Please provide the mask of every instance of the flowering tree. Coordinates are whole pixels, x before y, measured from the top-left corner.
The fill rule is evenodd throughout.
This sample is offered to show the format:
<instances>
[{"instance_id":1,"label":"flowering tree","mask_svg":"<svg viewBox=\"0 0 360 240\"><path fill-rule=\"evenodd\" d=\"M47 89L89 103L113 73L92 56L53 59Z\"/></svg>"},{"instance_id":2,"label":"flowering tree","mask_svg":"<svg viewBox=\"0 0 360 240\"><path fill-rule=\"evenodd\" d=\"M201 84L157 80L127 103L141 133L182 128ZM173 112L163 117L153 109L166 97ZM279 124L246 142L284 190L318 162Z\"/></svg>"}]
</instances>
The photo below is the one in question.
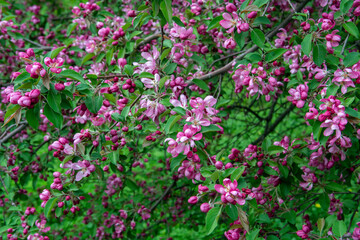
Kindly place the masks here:
<instances>
[{"instance_id":1,"label":"flowering tree","mask_svg":"<svg viewBox=\"0 0 360 240\"><path fill-rule=\"evenodd\" d=\"M62 1L56 4L49 0L39 4L1 0L0 5L0 76L1 80L0 135L0 239L230 239L360 239L360 157L359 153L360 115L357 109L360 102L360 70L359 33L360 0L233 0L200 0L106 1L98 2Z\"/></svg>"}]
</instances>

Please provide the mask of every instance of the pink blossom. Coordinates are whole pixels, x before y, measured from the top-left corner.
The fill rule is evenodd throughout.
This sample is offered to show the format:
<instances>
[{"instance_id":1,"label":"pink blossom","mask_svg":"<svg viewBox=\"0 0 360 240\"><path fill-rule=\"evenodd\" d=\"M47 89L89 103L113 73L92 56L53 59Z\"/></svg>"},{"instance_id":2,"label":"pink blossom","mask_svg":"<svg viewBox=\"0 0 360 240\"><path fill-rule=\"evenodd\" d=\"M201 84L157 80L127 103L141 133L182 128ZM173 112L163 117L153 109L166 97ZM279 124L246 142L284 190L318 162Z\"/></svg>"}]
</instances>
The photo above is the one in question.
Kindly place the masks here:
<instances>
[{"instance_id":1,"label":"pink blossom","mask_svg":"<svg viewBox=\"0 0 360 240\"><path fill-rule=\"evenodd\" d=\"M296 89L291 88L289 91L290 96L287 97L288 101L290 101L299 108L302 108L304 105L308 95L308 91L309 89L307 85L307 82L304 83L306 84L302 84L296 87Z\"/></svg>"},{"instance_id":2,"label":"pink blossom","mask_svg":"<svg viewBox=\"0 0 360 240\"><path fill-rule=\"evenodd\" d=\"M223 181L223 185L217 184L215 185L215 189L218 193L222 194L221 199L223 203L230 203L234 205L237 203L240 205L244 205L245 203L246 194L240 192L240 191L237 187L238 184L236 180L232 182L229 178L225 178Z\"/></svg>"},{"instance_id":3,"label":"pink blossom","mask_svg":"<svg viewBox=\"0 0 360 240\"><path fill-rule=\"evenodd\" d=\"M355 79L359 77L359 73L357 72L352 71L350 68L345 68L344 70L338 69L335 71L333 80L332 80L336 85L340 86L340 85L342 86L341 90L344 95L347 91L347 88L350 87L355 87L354 83L352 79Z\"/></svg>"}]
</instances>

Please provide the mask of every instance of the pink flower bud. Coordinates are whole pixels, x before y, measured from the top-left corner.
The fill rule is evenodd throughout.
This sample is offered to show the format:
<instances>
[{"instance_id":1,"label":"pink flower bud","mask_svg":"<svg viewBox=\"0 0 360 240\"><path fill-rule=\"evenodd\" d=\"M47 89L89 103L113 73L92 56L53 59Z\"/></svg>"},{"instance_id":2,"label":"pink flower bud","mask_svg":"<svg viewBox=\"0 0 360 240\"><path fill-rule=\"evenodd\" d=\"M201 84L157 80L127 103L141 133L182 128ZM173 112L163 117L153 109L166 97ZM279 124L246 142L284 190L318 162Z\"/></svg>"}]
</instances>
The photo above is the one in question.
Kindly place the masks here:
<instances>
[{"instance_id":1,"label":"pink flower bud","mask_svg":"<svg viewBox=\"0 0 360 240\"><path fill-rule=\"evenodd\" d=\"M65 89L65 85L61 83L56 83L55 85L55 89L58 91L63 91Z\"/></svg>"},{"instance_id":2,"label":"pink flower bud","mask_svg":"<svg viewBox=\"0 0 360 240\"><path fill-rule=\"evenodd\" d=\"M31 105L31 99L29 97L25 96L21 97L18 101L18 104L23 107L30 107Z\"/></svg>"},{"instance_id":3,"label":"pink flower bud","mask_svg":"<svg viewBox=\"0 0 360 240\"><path fill-rule=\"evenodd\" d=\"M226 10L230 13L238 11L237 10L236 6L232 3L228 3L226 6Z\"/></svg>"},{"instance_id":4,"label":"pink flower bud","mask_svg":"<svg viewBox=\"0 0 360 240\"><path fill-rule=\"evenodd\" d=\"M257 16L257 12L255 11L251 12L246 16L251 19L256 17Z\"/></svg>"},{"instance_id":5,"label":"pink flower bud","mask_svg":"<svg viewBox=\"0 0 360 240\"><path fill-rule=\"evenodd\" d=\"M29 96L32 100L33 99L38 98L40 94L40 90L38 89L34 89L30 91Z\"/></svg>"},{"instance_id":6,"label":"pink flower bud","mask_svg":"<svg viewBox=\"0 0 360 240\"><path fill-rule=\"evenodd\" d=\"M221 170L223 166L223 162L219 161L216 161L215 166L216 168L220 170L220 168Z\"/></svg>"},{"instance_id":7,"label":"pink flower bud","mask_svg":"<svg viewBox=\"0 0 360 240\"><path fill-rule=\"evenodd\" d=\"M192 204L196 204L198 201L198 197L196 196L192 196L188 199L188 203Z\"/></svg>"},{"instance_id":8,"label":"pink flower bud","mask_svg":"<svg viewBox=\"0 0 360 240\"><path fill-rule=\"evenodd\" d=\"M127 60L123 58L119 58L118 60L118 64L120 67L124 67L127 63Z\"/></svg>"},{"instance_id":9,"label":"pink flower bud","mask_svg":"<svg viewBox=\"0 0 360 240\"><path fill-rule=\"evenodd\" d=\"M202 212L207 213L210 209L211 208L209 203L203 203L202 205L201 203L200 209Z\"/></svg>"}]
</instances>

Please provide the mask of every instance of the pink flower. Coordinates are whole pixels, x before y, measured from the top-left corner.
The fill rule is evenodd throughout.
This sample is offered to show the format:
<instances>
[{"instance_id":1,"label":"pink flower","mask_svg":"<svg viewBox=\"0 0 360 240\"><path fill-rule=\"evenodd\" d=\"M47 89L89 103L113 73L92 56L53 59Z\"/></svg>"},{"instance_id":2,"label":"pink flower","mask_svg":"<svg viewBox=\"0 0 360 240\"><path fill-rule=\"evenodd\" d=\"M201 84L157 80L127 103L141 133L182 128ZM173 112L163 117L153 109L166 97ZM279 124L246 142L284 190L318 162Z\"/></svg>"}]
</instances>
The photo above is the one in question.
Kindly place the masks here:
<instances>
[{"instance_id":1,"label":"pink flower","mask_svg":"<svg viewBox=\"0 0 360 240\"><path fill-rule=\"evenodd\" d=\"M341 41L341 37L338 35L335 34L340 31L336 30L333 30L331 34L327 34L326 37L327 42L326 43L326 48L329 53L334 53L333 47L335 47L339 46L339 42Z\"/></svg>"},{"instance_id":2,"label":"pink flower","mask_svg":"<svg viewBox=\"0 0 360 240\"><path fill-rule=\"evenodd\" d=\"M302 108L304 105L308 95L308 89L307 82L304 83L306 84L302 84L296 87L296 89L291 88L289 91L290 96L287 97L288 101L290 101L299 108Z\"/></svg>"},{"instance_id":3,"label":"pink flower","mask_svg":"<svg viewBox=\"0 0 360 240\"><path fill-rule=\"evenodd\" d=\"M145 78L141 78L141 82L143 83L146 88L155 88L155 90L157 90L160 80L160 76L159 74L155 74L154 77L154 79Z\"/></svg>"},{"instance_id":4,"label":"pink flower","mask_svg":"<svg viewBox=\"0 0 360 240\"><path fill-rule=\"evenodd\" d=\"M176 143L177 142L179 143L178 147L184 151L184 155L185 154L189 153L190 149L191 148L195 147L195 141L197 141L201 140L202 136L202 133L197 133L197 128L187 125L184 125L183 132L179 132L177 135Z\"/></svg>"},{"instance_id":5,"label":"pink flower","mask_svg":"<svg viewBox=\"0 0 360 240\"><path fill-rule=\"evenodd\" d=\"M62 66L64 62L63 58L51 59L50 57L46 57L44 60L45 65L49 67L51 72L59 74L59 72L60 74L62 70L61 68L57 68L57 67L61 67Z\"/></svg>"},{"instance_id":6,"label":"pink flower","mask_svg":"<svg viewBox=\"0 0 360 240\"><path fill-rule=\"evenodd\" d=\"M36 220L35 224L40 230L40 231L45 233L49 231L50 229L50 227L45 227L46 224L46 220L42 219L41 221L37 220Z\"/></svg>"},{"instance_id":7,"label":"pink flower","mask_svg":"<svg viewBox=\"0 0 360 240\"><path fill-rule=\"evenodd\" d=\"M223 47L227 49L234 49L236 47L236 43L233 38L229 38L231 39L227 39L223 44Z\"/></svg>"},{"instance_id":8,"label":"pink flower","mask_svg":"<svg viewBox=\"0 0 360 240\"><path fill-rule=\"evenodd\" d=\"M222 194L221 199L223 203L230 203L234 205L237 203L240 205L244 205L245 203L246 194L240 192L240 191L237 187L238 184L236 180L232 182L229 178L225 178L223 181L223 185L217 184L215 185L215 189L218 193Z\"/></svg>"},{"instance_id":9,"label":"pink flower","mask_svg":"<svg viewBox=\"0 0 360 240\"><path fill-rule=\"evenodd\" d=\"M191 122L192 124L191 126L197 129L197 131L199 131L201 130L201 126L210 126L210 120L207 119L203 117L203 113L199 112L194 112L196 113L191 116L189 116L186 120L187 122Z\"/></svg>"},{"instance_id":10,"label":"pink flower","mask_svg":"<svg viewBox=\"0 0 360 240\"><path fill-rule=\"evenodd\" d=\"M335 71L334 76L335 76L332 81L333 82L337 85L339 86L342 85L342 86L341 90L344 95L347 91L347 88L350 87L355 87L354 83L352 79L355 79L359 77L359 73L357 72L352 71L350 68L346 68L343 70L339 69Z\"/></svg>"},{"instance_id":11,"label":"pink flower","mask_svg":"<svg viewBox=\"0 0 360 240\"><path fill-rule=\"evenodd\" d=\"M357 225L358 227L355 228L353 232L352 236L354 240L360 240L360 222L358 222Z\"/></svg>"},{"instance_id":12,"label":"pink flower","mask_svg":"<svg viewBox=\"0 0 360 240\"><path fill-rule=\"evenodd\" d=\"M45 76L45 72L46 73L42 66L39 62L35 62L32 64L30 64L25 67L27 68L25 68L28 73L30 73L30 76L33 78L37 78L40 76L38 75Z\"/></svg>"},{"instance_id":13,"label":"pink flower","mask_svg":"<svg viewBox=\"0 0 360 240\"><path fill-rule=\"evenodd\" d=\"M175 99L170 99L170 103L175 107L180 107L186 109L187 109L187 99L185 95L181 94L180 97L180 101Z\"/></svg>"},{"instance_id":14,"label":"pink flower","mask_svg":"<svg viewBox=\"0 0 360 240\"><path fill-rule=\"evenodd\" d=\"M224 19L220 21L220 25L226 29L228 29L227 32L228 33L232 33L236 27L239 34L242 31L238 28L241 23L242 23L238 16L235 12L232 12L232 16L228 13L223 13L223 15L222 15Z\"/></svg>"}]
</instances>

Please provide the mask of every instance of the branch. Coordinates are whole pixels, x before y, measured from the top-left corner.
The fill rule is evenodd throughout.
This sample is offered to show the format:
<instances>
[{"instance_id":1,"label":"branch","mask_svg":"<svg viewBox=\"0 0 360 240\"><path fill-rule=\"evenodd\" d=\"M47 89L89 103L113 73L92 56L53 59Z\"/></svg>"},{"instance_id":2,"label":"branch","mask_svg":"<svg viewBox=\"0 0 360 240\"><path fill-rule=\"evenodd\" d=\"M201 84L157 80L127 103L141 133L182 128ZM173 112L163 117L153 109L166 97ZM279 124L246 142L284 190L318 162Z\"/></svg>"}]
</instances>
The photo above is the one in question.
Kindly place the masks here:
<instances>
[{"instance_id":1,"label":"branch","mask_svg":"<svg viewBox=\"0 0 360 240\"><path fill-rule=\"evenodd\" d=\"M232 106L232 108L237 108L244 109L251 113L257 118L262 121L264 120L264 118L260 116L250 108L249 107L238 105L240 106Z\"/></svg>"},{"instance_id":2,"label":"branch","mask_svg":"<svg viewBox=\"0 0 360 240\"><path fill-rule=\"evenodd\" d=\"M291 104L276 120L270 127L268 127L262 135L251 144L255 145L265 139L267 135L274 131L278 124L295 108L295 105Z\"/></svg>"},{"instance_id":3,"label":"branch","mask_svg":"<svg viewBox=\"0 0 360 240\"><path fill-rule=\"evenodd\" d=\"M172 187L176 185L176 181L174 180L171 185L167 187L167 188L162 195L155 203L150 209L150 212L154 212L153 211L159 204L162 200L169 192Z\"/></svg>"},{"instance_id":4,"label":"branch","mask_svg":"<svg viewBox=\"0 0 360 240\"><path fill-rule=\"evenodd\" d=\"M9 139L13 137L15 135L20 132L24 129L26 128L26 124L22 124L24 125L21 125L17 128L11 132L2 139L0 139L0 145L5 142Z\"/></svg>"},{"instance_id":5,"label":"branch","mask_svg":"<svg viewBox=\"0 0 360 240\"><path fill-rule=\"evenodd\" d=\"M259 46L255 45L254 45L242 54L237 57L232 61L224 66L214 71L204 75L198 78L198 79L203 80L209 79L213 77L226 72L230 70L235 62L236 60L240 60L248 54L257 50ZM267 38L271 38L276 35L280 28L284 28L292 19L292 18L295 13L293 12L288 15L288 17L277 26L276 26L274 30L267 34L266 35ZM300 4L296 9L296 12L300 12L305 6L309 1L310 0L306 0Z\"/></svg>"}]
</instances>

